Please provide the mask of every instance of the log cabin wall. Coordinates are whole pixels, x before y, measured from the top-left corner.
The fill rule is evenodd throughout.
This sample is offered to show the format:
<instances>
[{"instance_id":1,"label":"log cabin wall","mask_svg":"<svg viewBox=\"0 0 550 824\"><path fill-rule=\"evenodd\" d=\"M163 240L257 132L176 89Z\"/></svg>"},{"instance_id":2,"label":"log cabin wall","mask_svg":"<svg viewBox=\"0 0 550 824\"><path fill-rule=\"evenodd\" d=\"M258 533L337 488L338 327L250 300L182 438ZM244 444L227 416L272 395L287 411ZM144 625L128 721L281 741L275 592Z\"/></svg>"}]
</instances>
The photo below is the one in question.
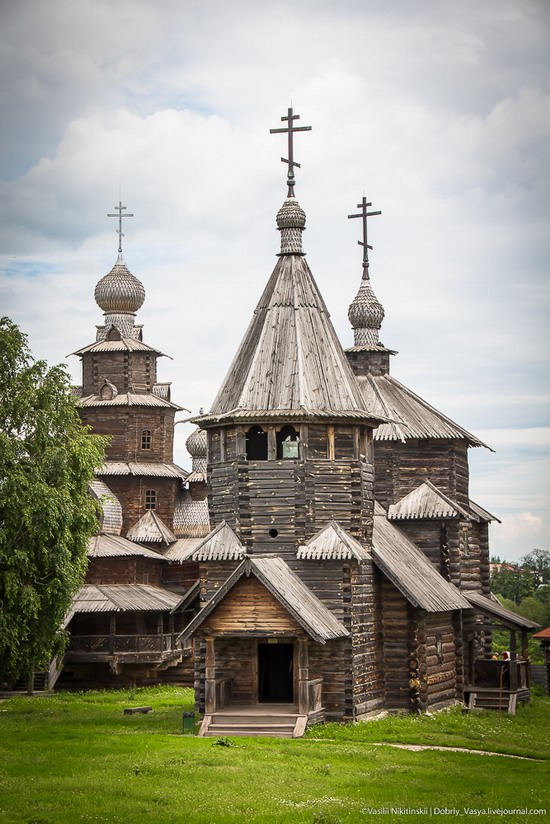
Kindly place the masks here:
<instances>
[{"instance_id":1,"label":"log cabin wall","mask_svg":"<svg viewBox=\"0 0 550 824\"><path fill-rule=\"evenodd\" d=\"M448 580L449 576L448 563L448 529L447 522L435 520L422 520L401 520L395 523L425 555L430 561L436 570Z\"/></svg>"},{"instance_id":2,"label":"log cabin wall","mask_svg":"<svg viewBox=\"0 0 550 824\"><path fill-rule=\"evenodd\" d=\"M247 633L253 636L289 636L293 638L303 633L302 627L256 577L252 575L248 577L243 576L233 587L221 602L207 618L203 627L205 634L220 635Z\"/></svg>"},{"instance_id":3,"label":"log cabin wall","mask_svg":"<svg viewBox=\"0 0 550 824\"><path fill-rule=\"evenodd\" d=\"M154 490L157 494L157 503L155 511L165 524L172 530L176 496L181 484L180 480L176 478L132 476L126 475L111 475L103 477L109 488L121 503L123 515L122 535L126 535L129 529L136 524L145 511L145 491Z\"/></svg>"},{"instance_id":4,"label":"log cabin wall","mask_svg":"<svg viewBox=\"0 0 550 824\"><path fill-rule=\"evenodd\" d=\"M114 407L98 406L80 408L80 414L84 423L91 426L96 434L111 436L111 442L106 451L107 461L147 461L169 463L173 462L174 410L142 406L118 406ZM145 431L150 432L150 448L143 448L144 440L142 436Z\"/></svg>"},{"instance_id":5,"label":"log cabin wall","mask_svg":"<svg viewBox=\"0 0 550 824\"><path fill-rule=\"evenodd\" d=\"M200 564L199 566L201 585L201 605L205 604L223 584L239 565L241 561L228 561L224 562L211 562Z\"/></svg>"},{"instance_id":6,"label":"log cabin wall","mask_svg":"<svg viewBox=\"0 0 550 824\"><path fill-rule=\"evenodd\" d=\"M110 351L106 352L90 352L82 354L83 396L97 395L104 380L107 380L115 385L119 392L147 393L152 391L153 386L157 383L157 357L154 353L119 351Z\"/></svg>"},{"instance_id":7,"label":"log cabin wall","mask_svg":"<svg viewBox=\"0 0 550 824\"><path fill-rule=\"evenodd\" d=\"M119 558L107 557L91 559L86 578L86 583L91 584L147 584L161 586L161 566L167 566L166 562L157 562L153 559L138 557L123 557Z\"/></svg>"},{"instance_id":8,"label":"log cabin wall","mask_svg":"<svg viewBox=\"0 0 550 824\"><path fill-rule=\"evenodd\" d=\"M432 439L412 440L405 443L394 441L374 441L375 496L385 508L399 500L428 479L445 494L465 509L469 508L469 483L467 445L465 441L446 439Z\"/></svg>"},{"instance_id":9,"label":"log cabin wall","mask_svg":"<svg viewBox=\"0 0 550 824\"><path fill-rule=\"evenodd\" d=\"M410 709L410 687L409 682L411 678L410 665L411 657L415 652L411 635L414 631L414 618L412 609L406 599L385 576L381 576L381 588L384 674L385 692L385 708L390 709L397 709L406 710Z\"/></svg>"},{"instance_id":10,"label":"log cabin wall","mask_svg":"<svg viewBox=\"0 0 550 824\"><path fill-rule=\"evenodd\" d=\"M322 693L322 704L325 710L325 721L346 721L354 719L353 693L353 677L351 661L351 639L346 638L330 641L323 645L310 640L308 644L309 656L309 679L323 678Z\"/></svg>"},{"instance_id":11,"label":"log cabin wall","mask_svg":"<svg viewBox=\"0 0 550 824\"><path fill-rule=\"evenodd\" d=\"M422 710L438 710L455 703L457 699L457 651L455 643L455 634L454 617L452 612L436 613L427 613L418 610L417 653L419 662L420 696L420 706Z\"/></svg>"},{"instance_id":12,"label":"log cabin wall","mask_svg":"<svg viewBox=\"0 0 550 824\"><path fill-rule=\"evenodd\" d=\"M461 521L456 526L460 557L460 578L462 590L482 592L482 579L481 570L483 563L482 554L480 544L480 535L479 524L475 522Z\"/></svg>"},{"instance_id":13,"label":"log cabin wall","mask_svg":"<svg viewBox=\"0 0 550 824\"><path fill-rule=\"evenodd\" d=\"M349 631L351 624L351 588L350 563L334 560L299 560L295 559L288 561L290 567L316 596Z\"/></svg>"},{"instance_id":14,"label":"log cabin wall","mask_svg":"<svg viewBox=\"0 0 550 824\"><path fill-rule=\"evenodd\" d=\"M367 351L369 350L360 351L346 350L345 353L355 375L360 376L369 374L376 375L388 374L390 370L390 356L392 352L388 350L384 351Z\"/></svg>"},{"instance_id":15,"label":"log cabin wall","mask_svg":"<svg viewBox=\"0 0 550 824\"><path fill-rule=\"evenodd\" d=\"M358 720L383 709L385 696L384 671L382 640L382 613L379 589L376 584L377 573L370 560L352 565L350 578L351 588L351 622L352 642L353 696L354 718Z\"/></svg>"},{"instance_id":16,"label":"log cabin wall","mask_svg":"<svg viewBox=\"0 0 550 824\"><path fill-rule=\"evenodd\" d=\"M232 689L233 703L255 703L258 697L257 648L256 638L229 638L217 637L214 642L215 652L216 678L230 678L232 682Z\"/></svg>"},{"instance_id":17,"label":"log cabin wall","mask_svg":"<svg viewBox=\"0 0 550 824\"><path fill-rule=\"evenodd\" d=\"M182 564L176 562L163 564L161 572L161 585L166 586L172 590L183 593L187 591L199 578L199 564L187 561Z\"/></svg>"}]
</instances>

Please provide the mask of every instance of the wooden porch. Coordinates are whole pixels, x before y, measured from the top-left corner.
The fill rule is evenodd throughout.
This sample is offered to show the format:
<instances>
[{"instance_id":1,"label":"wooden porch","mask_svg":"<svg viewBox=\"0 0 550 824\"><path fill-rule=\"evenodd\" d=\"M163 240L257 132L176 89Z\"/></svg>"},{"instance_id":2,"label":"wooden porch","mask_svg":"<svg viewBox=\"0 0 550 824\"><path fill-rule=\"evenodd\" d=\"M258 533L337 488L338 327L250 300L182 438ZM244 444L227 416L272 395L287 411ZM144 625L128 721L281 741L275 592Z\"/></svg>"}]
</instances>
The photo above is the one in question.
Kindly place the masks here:
<instances>
[{"instance_id":1,"label":"wooden porch","mask_svg":"<svg viewBox=\"0 0 550 824\"><path fill-rule=\"evenodd\" d=\"M506 658L498 658L494 655L474 656L474 644L473 639L469 642L468 662L464 690L464 698L467 709L494 709L514 715L518 702L529 703L531 676L528 652L528 635L525 629L521 629L521 653L518 654L516 629L509 626L491 623L480 627L486 631L492 631L496 629L503 629L508 631L510 635L509 651Z\"/></svg>"}]
</instances>

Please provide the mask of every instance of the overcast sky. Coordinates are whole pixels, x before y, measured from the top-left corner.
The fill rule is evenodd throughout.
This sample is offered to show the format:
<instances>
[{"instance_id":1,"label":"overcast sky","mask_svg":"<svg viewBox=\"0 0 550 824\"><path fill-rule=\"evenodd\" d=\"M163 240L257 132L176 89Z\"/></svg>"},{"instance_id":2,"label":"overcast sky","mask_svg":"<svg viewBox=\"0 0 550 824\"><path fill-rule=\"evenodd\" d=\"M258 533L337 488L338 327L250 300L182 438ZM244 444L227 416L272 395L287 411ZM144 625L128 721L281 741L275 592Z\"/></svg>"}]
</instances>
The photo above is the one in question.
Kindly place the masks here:
<instances>
[{"instance_id":1,"label":"overcast sky","mask_svg":"<svg viewBox=\"0 0 550 824\"><path fill-rule=\"evenodd\" d=\"M125 221L124 255L129 269L142 280L148 295L138 317L146 340L174 358L160 361L160 380L173 380L173 399L194 412L210 406L275 262L279 243L274 217L285 195L285 138L268 134L291 104L313 131L296 137L297 196L308 217L304 248L344 347L353 343L346 311L361 281L360 222L346 220L364 194L384 213L370 224L372 284L387 313L380 340L399 353L392 363L393 375L497 450L471 450L471 496L504 522L492 527L492 552L514 560L535 547L550 547L548 376L550 145L550 4L543 0L261 0L3 0L0 10L2 120L0 186L0 308L27 332L34 355L54 364L93 339L102 315L93 298L95 284L115 263L117 246L116 221L106 217L121 197L135 217ZM177 427L176 459L187 466L184 443L191 426ZM68 358L70 372L79 383L79 360Z\"/></svg>"}]
</instances>

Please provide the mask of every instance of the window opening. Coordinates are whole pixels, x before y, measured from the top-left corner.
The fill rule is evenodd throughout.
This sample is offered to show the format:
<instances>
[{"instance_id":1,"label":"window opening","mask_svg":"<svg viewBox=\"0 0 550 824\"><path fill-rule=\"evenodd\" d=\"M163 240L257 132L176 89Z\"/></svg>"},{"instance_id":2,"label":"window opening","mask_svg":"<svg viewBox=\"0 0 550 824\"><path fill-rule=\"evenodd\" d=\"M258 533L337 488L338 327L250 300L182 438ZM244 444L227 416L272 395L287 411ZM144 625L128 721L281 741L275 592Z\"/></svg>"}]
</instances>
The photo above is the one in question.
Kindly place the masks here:
<instances>
[{"instance_id":1,"label":"window opening","mask_svg":"<svg viewBox=\"0 0 550 824\"><path fill-rule=\"evenodd\" d=\"M260 426L252 426L246 434L246 456L248 460L267 460L268 453L267 434Z\"/></svg>"},{"instance_id":2,"label":"window opening","mask_svg":"<svg viewBox=\"0 0 550 824\"><path fill-rule=\"evenodd\" d=\"M150 430L147 429L142 431L141 438L141 450L150 450L152 446L152 434Z\"/></svg>"},{"instance_id":3,"label":"window opening","mask_svg":"<svg viewBox=\"0 0 550 824\"><path fill-rule=\"evenodd\" d=\"M145 510L155 510L157 506L157 494L156 490L149 489L145 491Z\"/></svg>"},{"instance_id":4,"label":"window opening","mask_svg":"<svg viewBox=\"0 0 550 824\"><path fill-rule=\"evenodd\" d=\"M276 434L277 450L277 459L291 459L299 457L299 437L297 432L294 427L290 425L286 425L279 430Z\"/></svg>"}]
</instances>

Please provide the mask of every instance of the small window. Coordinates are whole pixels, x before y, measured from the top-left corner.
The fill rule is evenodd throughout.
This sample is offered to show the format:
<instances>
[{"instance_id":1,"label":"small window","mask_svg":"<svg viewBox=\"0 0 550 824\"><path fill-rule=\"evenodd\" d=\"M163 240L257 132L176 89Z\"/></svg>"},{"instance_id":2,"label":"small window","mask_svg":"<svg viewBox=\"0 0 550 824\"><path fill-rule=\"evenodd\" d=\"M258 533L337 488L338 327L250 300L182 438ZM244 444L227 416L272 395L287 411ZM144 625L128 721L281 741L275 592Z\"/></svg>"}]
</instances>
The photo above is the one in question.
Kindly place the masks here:
<instances>
[{"instance_id":1,"label":"small window","mask_svg":"<svg viewBox=\"0 0 550 824\"><path fill-rule=\"evenodd\" d=\"M260 426L252 426L246 434L246 458L251 461L260 460L267 460L268 453L267 434Z\"/></svg>"},{"instance_id":2,"label":"small window","mask_svg":"<svg viewBox=\"0 0 550 824\"><path fill-rule=\"evenodd\" d=\"M286 425L279 430L276 434L277 450L277 459L290 459L299 457L299 437L294 427L290 425Z\"/></svg>"},{"instance_id":3,"label":"small window","mask_svg":"<svg viewBox=\"0 0 550 824\"><path fill-rule=\"evenodd\" d=\"M157 506L157 494L156 490L149 489L145 491L145 510L155 510Z\"/></svg>"},{"instance_id":4,"label":"small window","mask_svg":"<svg viewBox=\"0 0 550 824\"><path fill-rule=\"evenodd\" d=\"M220 431L213 431L209 433L209 459L210 463L216 463L221 461L221 435Z\"/></svg>"},{"instance_id":5,"label":"small window","mask_svg":"<svg viewBox=\"0 0 550 824\"><path fill-rule=\"evenodd\" d=\"M465 527L461 529L460 536L460 543L461 551L463 556L469 556L470 552L468 533L468 529L469 528Z\"/></svg>"},{"instance_id":6,"label":"small window","mask_svg":"<svg viewBox=\"0 0 550 824\"><path fill-rule=\"evenodd\" d=\"M152 446L152 434L150 430L147 429L142 431L141 438L141 450L150 450Z\"/></svg>"},{"instance_id":7,"label":"small window","mask_svg":"<svg viewBox=\"0 0 550 824\"><path fill-rule=\"evenodd\" d=\"M444 658L443 647L443 641L442 634L437 633L435 639L435 646L437 659L439 663L443 663Z\"/></svg>"}]
</instances>

